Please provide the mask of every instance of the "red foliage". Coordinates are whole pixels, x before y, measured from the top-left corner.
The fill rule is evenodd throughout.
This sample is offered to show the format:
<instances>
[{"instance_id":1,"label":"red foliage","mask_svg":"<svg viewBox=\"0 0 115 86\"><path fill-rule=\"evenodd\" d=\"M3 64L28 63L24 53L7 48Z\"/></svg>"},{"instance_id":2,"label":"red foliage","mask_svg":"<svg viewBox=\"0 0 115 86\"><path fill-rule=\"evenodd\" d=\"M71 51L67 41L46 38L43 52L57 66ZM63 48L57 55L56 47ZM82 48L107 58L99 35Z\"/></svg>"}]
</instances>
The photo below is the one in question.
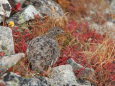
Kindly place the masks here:
<instances>
[{"instance_id":1,"label":"red foliage","mask_svg":"<svg viewBox=\"0 0 115 86\"><path fill-rule=\"evenodd\" d=\"M99 34L95 31L93 29L93 31L89 29L89 24L87 22L83 23L79 23L75 21L70 21L66 27L66 31L70 34L77 40L79 40L79 43L81 43L81 45L85 44L86 43L101 43L103 40L104 36ZM75 61L84 65L85 63L85 66L87 62L86 57L82 52L85 50L84 46L82 47L81 48L80 44L77 44L75 45L71 46L73 45L68 46L62 50L63 54L62 57L69 57L74 59ZM88 64L87 65L88 67Z\"/></svg>"},{"instance_id":2,"label":"red foliage","mask_svg":"<svg viewBox=\"0 0 115 86\"><path fill-rule=\"evenodd\" d=\"M85 51L94 52L96 49L96 45L101 44L103 43L105 36L98 33L94 30L90 30L89 25L87 22L83 23L79 23L75 21L70 21L66 27L66 30L69 36L67 37L68 38L64 43L70 42L65 46L67 47L65 47L61 50L62 54L58 61L57 61L56 65L62 65L67 64L67 60L70 58L75 59L73 60L80 64L84 66L85 67L93 67L97 74L96 76L97 82L99 78L100 80L102 76L103 77L107 78L104 80L111 80L110 82L115 80L115 75L114 77L112 72L115 68L114 64L108 61L108 63L107 63L102 67L103 66L99 66L103 63L99 63L98 60L98 55L95 55L90 58L83 52ZM82 71L85 71L82 69L78 70L80 71L75 71L76 75L79 76L81 75ZM100 82L99 81L99 86L103 86L101 85L100 84L105 84L105 81L101 80L104 82ZM71 40L72 42L74 38L75 39L75 45L73 41L71 44ZM103 73L100 75L99 75L102 71ZM110 42L111 44L112 46L112 42ZM89 63L89 59L91 60ZM88 45L88 46L86 45L87 43ZM68 37L70 37L69 39ZM105 70L107 71L104 71Z\"/></svg>"},{"instance_id":3,"label":"red foliage","mask_svg":"<svg viewBox=\"0 0 115 86\"><path fill-rule=\"evenodd\" d=\"M13 36L15 41L15 51L16 53L20 52L24 52L25 53L27 49L27 41L31 39L32 38L31 33L28 29L22 29L17 27L13 27L15 28L12 28L13 32ZM22 30L22 31L21 32L21 30Z\"/></svg>"},{"instance_id":4,"label":"red foliage","mask_svg":"<svg viewBox=\"0 0 115 86\"><path fill-rule=\"evenodd\" d=\"M12 11L16 12L22 10L22 4L21 3L17 3L12 9Z\"/></svg>"},{"instance_id":5,"label":"red foliage","mask_svg":"<svg viewBox=\"0 0 115 86\"><path fill-rule=\"evenodd\" d=\"M15 7L16 10L19 11L22 9L22 4L21 3L17 3Z\"/></svg>"}]
</instances>

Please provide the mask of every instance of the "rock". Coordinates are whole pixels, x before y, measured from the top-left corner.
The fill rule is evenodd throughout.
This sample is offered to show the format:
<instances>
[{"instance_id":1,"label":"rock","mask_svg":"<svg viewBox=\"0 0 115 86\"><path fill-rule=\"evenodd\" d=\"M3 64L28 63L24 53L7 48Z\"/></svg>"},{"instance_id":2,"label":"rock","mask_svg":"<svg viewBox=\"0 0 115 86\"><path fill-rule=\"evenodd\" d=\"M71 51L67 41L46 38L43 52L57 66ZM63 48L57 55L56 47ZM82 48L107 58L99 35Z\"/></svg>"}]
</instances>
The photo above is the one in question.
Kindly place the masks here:
<instances>
[{"instance_id":1,"label":"rock","mask_svg":"<svg viewBox=\"0 0 115 86\"><path fill-rule=\"evenodd\" d=\"M0 80L0 86L6 86L3 80Z\"/></svg>"},{"instance_id":2,"label":"rock","mask_svg":"<svg viewBox=\"0 0 115 86\"><path fill-rule=\"evenodd\" d=\"M99 33L103 35L103 34L107 34L108 36L114 40L115 40L115 27L114 29L115 25L113 22L107 21L109 22L104 23L106 24L101 25L94 23L90 24L90 26L93 30L94 29Z\"/></svg>"},{"instance_id":3,"label":"rock","mask_svg":"<svg viewBox=\"0 0 115 86\"><path fill-rule=\"evenodd\" d=\"M59 4L58 5L55 1L51 0L30 0L31 4L33 4L43 17L45 15L52 16L54 18L58 18L64 16L64 13L62 9Z\"/></svg>"},{"instance_id":4,"label":"rock","mask_svg":"<svg viewBox=\"0 0 115 86\"><path fill-rule=\"evenodd\" d=\"M3 16L8 17L10 16L11 10L12 9L10 4L9 4L8 0L0 0L0 24L3 20Z\"/></svg>"},{"instance_id":5,"label":"rock","mask_svg":"<svg viewBox=\"0 0 115 86\"><path fill-rule=\"evenodd\" d=\"M51 85L52 86L91 86L91 85L90 81L88 81L80 82L76 77L74 73L71 65L63 65L53 68L51 75L47 78L47 80Z\"/></svg>"},{"instance_id":6,"label":"rock","mask_svg":"<svg viewBox=\"0 0 115 86\"><path fill-rule=\"evenodd\" d=\"M71 65L73 69L73 71L79 70L79 69L83 68L83 66L77 63L71 58L67 60L67 63Z\"/></svg>"},{"instance_id":7,"label":"rock","mask_svg":"<svg viewBox=\"0 0 115 86\"><path fill-rule=\"evenodd\" d=\"M0 58L0 75L2 75L2 73L3 73L9 69L9 68L13 66L18 62L19 62L19 60L23 58L24 56L25 58L25 54L23 53L19 53L14 55L8 56L4 56Z\"/></svg>"},{"instance_id":8,"label":"rock","mask_svg":"<svg viewBox=\"0 0 115 86\"><path fill-rule=\"evenodd\" d=\"M53 69L48 81L51 83L51 86L79 86L78 82L77 84L76 78L73 72L73 70L71 66L72 65L62 65L54 68Z\"/></svg>"},{"instance_id":9,"label":"rock","mask_svg":"<svg viewBox=\"0 0 115 86\"><path fill-rule=\"evenodd\" d=\"M71 65L74 71L79 71L80 69L84 69L82 70L81 70L77 78L81 78L80 79L84 78L88 79L89 78L93 78L95 71L94 73L94 69L90 68L85 68L81 65L77 63L71 58L67 61L70 65Z\"/></svg>"},{"instance_id":10,"label":"rock","mask_svg":"<svg viewBox=\"0 0 115 86\"><path fill-rule=\"evenodd\" d=\"M5 52L6 55L11 55L15 53L14 50L14 44L13 40L12 31L9 27L0 26L0 52Z\"/></svg>"},{"instance_id":11,"label":"rock","mask_svg":"<svg viewBox=\"0 0 115 86\"><path fill-rule=\"evenodd\" d=\"M12 72L4 74L2 77L3 80L1 82L5 84L5 86L91 86L90 82L81 83L76 81L76 78L72 70L72 69L71 65L64 65L60 66L53 68L53 70L51 74L48 78L46 77L39 76L31 78L27 78L21 77L22 76L16 74Z\"/></svg>"},{"instance_id":12,"label":"rock","mask_svg":"<svg viewBox=\"0 0 115 86\"><path fill-rule=\"evenodd\" d=\"M111 6L112 11L115 12L115 0L112 0L111 3L110 8Z\"/></svg>"},{"instance_id":13,"label":"rock","mask_svg":"<svg viewBox=\"0 0 115 86\"><path fill-rule=\"evenodd\" d=\"M40 77L40 76L36 78L27 78L21 77L21 76L16 74L12 72L4 74L3 79L2 83L3 81L6 85L7 86L52 86L50 85L49 84L46 80L45 77Z\"/></svg>"},{"instance_id":14,"label":"rock","mask_svg":"<svg viewBox=\"0 0 115 86\"><path fill-rule=\"evenodd\" d=\"M115 0L111 0L109 11L111 12L108 12L112 15L111 16L109 20L113 22L115 22Z\"/></svg>"},{"instance_id":15,"label":"rock","mask_svg":"<svg viewBox=\"0 0 115 86\"><path fill-rule=\"evenodd\" d=\"M9 17L11 12L11 7L8 1L9 0L0 0L0 15L4 16Z\"/></svg>"},{"instance_id":16,"label":"rock","mask_svg":"<svg viewBox=\"0 0 115 86\"><path fill-rule=\"evenodd\" d=\"M33 7L35 6L30 5L28 6L24 9L22 11L18 12L11 17L7 22L10 23L8 22L13 21L17 24L21 24L25 22L35 18L35 15L39 15L40 17L40 13Z\"/></svg>"}]
</instances>

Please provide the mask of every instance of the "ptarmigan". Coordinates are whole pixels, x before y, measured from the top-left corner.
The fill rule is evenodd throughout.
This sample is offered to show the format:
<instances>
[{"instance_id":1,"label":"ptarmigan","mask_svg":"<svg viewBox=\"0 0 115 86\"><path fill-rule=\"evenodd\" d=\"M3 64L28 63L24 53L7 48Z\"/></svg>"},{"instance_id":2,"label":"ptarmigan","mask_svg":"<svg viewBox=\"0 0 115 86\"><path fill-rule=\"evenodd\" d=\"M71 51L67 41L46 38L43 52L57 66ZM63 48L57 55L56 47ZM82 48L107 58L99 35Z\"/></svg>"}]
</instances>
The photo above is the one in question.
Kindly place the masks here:
<instances>
[{"instance_id":1,"label":"ptarmigan","mask_svg":"<svg viewBox=\"0 0 115 86\"><path fill-rule=\"evenodd\" d=\"M60 50L58 44L58 43L55 39L56 36L63 33L64 31L59 27L55 27L53 28L46 33L45 35L37 37L33 39L29 42L28 51L27 53L29 61L31 64L32 70L35 70L39 72L40 73L42 73L48 69L48 67L53 65L57 60L60 55Z\"/></svg>"}]
</instances>

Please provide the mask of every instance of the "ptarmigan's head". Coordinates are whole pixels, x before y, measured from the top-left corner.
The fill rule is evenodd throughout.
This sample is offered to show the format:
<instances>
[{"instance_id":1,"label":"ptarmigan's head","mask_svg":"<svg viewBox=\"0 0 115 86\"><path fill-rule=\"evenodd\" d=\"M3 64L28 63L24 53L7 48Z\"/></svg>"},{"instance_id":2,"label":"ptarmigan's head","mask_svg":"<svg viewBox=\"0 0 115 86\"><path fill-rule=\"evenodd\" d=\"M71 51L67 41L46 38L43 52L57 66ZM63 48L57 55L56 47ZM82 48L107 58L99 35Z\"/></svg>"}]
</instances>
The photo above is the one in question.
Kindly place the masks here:
<instances>
[{"instance_id":1,"label":"ptarmigan's head","mask_svg":"<svg viewBox=\"0 0 115 86\"><path fill-rule=\"evenodd\" d=\"M51 38L54 38L59 35L63 33L64 33L63 29L59 27L55 27L51 29L47 32L49 33L46 33L47 36Z\"/></svg>"}]
</instances>

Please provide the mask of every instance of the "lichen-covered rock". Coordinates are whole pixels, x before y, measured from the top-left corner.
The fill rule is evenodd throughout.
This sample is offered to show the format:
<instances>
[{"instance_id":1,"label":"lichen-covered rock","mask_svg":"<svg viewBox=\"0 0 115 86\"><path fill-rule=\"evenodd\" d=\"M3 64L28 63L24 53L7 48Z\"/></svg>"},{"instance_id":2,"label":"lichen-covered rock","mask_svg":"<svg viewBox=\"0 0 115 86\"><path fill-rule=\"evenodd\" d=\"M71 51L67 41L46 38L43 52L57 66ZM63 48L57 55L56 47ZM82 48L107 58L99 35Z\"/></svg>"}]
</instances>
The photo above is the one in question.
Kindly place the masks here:
<instances>
[{"instance_id":1,"label":"lichen-covered rock","mask_svg":"<svg viewBox=\"0 0 115 86\"><path fill-rule=\"evenodd\" d=\"M1 75L5 72L11 67L16 64L16 63L20 61L20 59L21 59L26 56L25 55L24 53L19 53L14 55L8 56L6 56L0 57L0 75Z\"/></svg>"},{"instance_id":2,"label":"lichen-covered rock","mask_svg":"<svg viewBox=\"0 0 115 86\"><path fill-rule=\"evenodd\" d=\"M8 1L9 0L0 0L0 15L2 15L8 17L10 16L11 11L11 7Z\"/></svg>"},{"instance_id":3,"label":"lichen-covered rock","mask_svg":"<svg viewBox=\"0 0 115 86\"><path fill-rule=\"evenodd\" d=\"M3 16L8 17L10 16L11 10L12 9L10 4L9 4L8 0L0 0L0 24L3 20Z\"/></svg>"},{"instance_id":4,"label":"lichen-covered rock","mask_svg":"<svg viewBox=\"0 0 115 86\"><path fill-rule=\"evenodd\" d=\"M12 34L12 30L8 27L0 26L0 52L5 52L6 55L11 55L15 53L14 50L14 43Z\"/></svg>"},{"instance_id":5,"label":"lichen-covered rock","mask_svg":"<svg viewBox=\"0 0 115 86\"><path fill-rule=\"evenodd\" d=\"M52 16L54 18L59 18L60 16L64 16L64 13L62 9L59 4L58 5L55 1L51 0L30 0L30 3L34 5L39 12L40 12L43 17L45 15L43 14L50 16Z\"/></svg>"},{"instance_id":6,"label":"lichen-covered rock","mask_svg":"<svg viewBox=\"0 0 115 86\"><path fill-rule=\"evenodd\" d=\"M94 73L94 69L90 68L85 67L87 68L85 68L81 65L77 63L72 59L69 59L67 62L71 65L74 71L80 71L81 69L81 71L78 76L77 78L81 78L81 79L85 78L89 79L87 78L92 78L93 77L95 72Z\"/></svg>"},{"instance_id":7,"label":"lichen-covered rock","mask_svg":"<svg viewBox=\"0 0 115 86\"><path fill-rule=\"evenodd\" d=\"M77 81L77 80L72 70L72 69L71 65L63 65L61 66L60 66L53 68L53 70L51 74L48 78L46 77L38 76L31 78L27 78L21 77L21 76L14 73L13 72L5 73L2 77L3 80L1 81L4 85L5 83L5 86L91 86L91 85L89 81L82 82L82 83Z\"/></svg>"},{"instance_id":8,"label":"lichen-covered rock","mask_svg":"<svg viewBox=\"0 0 115 86\"><path fill-rule=\"evenodd\" d=\"M23 11L18 12L11 17L7 22L10 23L8 22L13 21L17 24L21 24L25 22L35 18L35 15L39 15L40 16L39 12L36 10L37 9L33 7L35 6L30 5L28 6L22 10Z\"/></svg>"},{"instance_id":9,"label":"lichen-covered rock","mask_svg":"<svg viewBox=\"0 0 115 86\"><path fill-rule=\"evenodd\" d=\"M48 80L51 84L51 86L79 86L79 85L76 80L76 78L73 72L72 66L70 65L64 65L60 66L53 68L52 73L49 77L49 80Z\"/></svg>"},{"instance_id":10,"label":"lichen-covered rock","mask_svg":"<svg viewBox=\"0 0 115 86\"><path fill-rule=\"evenodd\" d=\"M77 79L74 73L71 65L62 65L57 67L56 67L52 69L52 71L51 75L47 78L46 77L47 81L52 85L50 86L91 86L91 85L90 81L85 81L81 82L81 81Z\"/></svg>"},{"instance_id":11,"label":"lichen-covered rock","mask_svg":"<svg viewBox=\"0 0 115 86\"><path fill-rule=\"evenodd\" d=\"M3 78L3 82L4 82L6 86L52 86L46 81L45 77L40 77L40 76L36 78L27 78L21 77L21 76L16 74L12 72L4 74Z\"/></svg>"}]
</instances>

